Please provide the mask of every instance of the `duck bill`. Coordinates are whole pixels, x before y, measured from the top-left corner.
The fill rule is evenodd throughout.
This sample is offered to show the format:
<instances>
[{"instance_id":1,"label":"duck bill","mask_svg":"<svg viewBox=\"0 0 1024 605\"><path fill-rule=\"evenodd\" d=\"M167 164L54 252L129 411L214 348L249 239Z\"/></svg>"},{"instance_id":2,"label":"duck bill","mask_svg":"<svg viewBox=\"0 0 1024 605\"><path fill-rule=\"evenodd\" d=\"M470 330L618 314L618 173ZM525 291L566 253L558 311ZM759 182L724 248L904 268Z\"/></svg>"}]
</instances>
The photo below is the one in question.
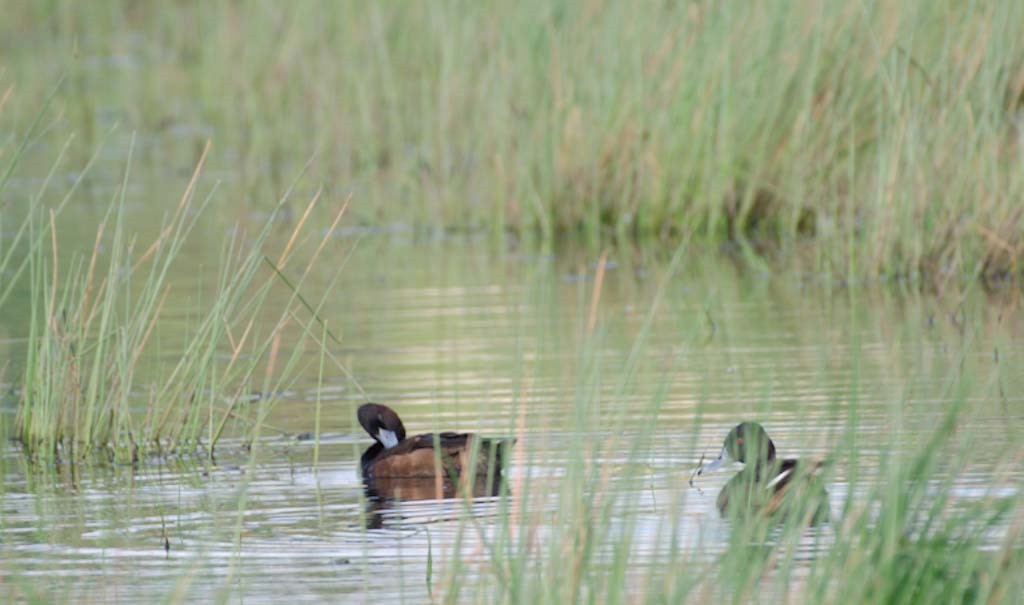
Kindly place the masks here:
<instances>
[{"instance_id":1,"label":"duck bill","mask_svg":"<svg viewBox=\"0 0 1024 605\"><path fill-rule=\"evenodd\" d=\"M393 431L385 429L380 429L375 438L382 444L385 449L395 447L399 442L397 434Z\"/></svg>"},{"instance_id":2,"label":"duck bill","mask_svg":"<svg viewBox=\"0 0 1024 605\"><path fill-rule=\"evenodd\" d=\"M720 468L731 461L728 453L727 448L723 447L719 457L706 466L701 467L698 471L698 476L714 471Z\"/></svg>"}]
</instances>

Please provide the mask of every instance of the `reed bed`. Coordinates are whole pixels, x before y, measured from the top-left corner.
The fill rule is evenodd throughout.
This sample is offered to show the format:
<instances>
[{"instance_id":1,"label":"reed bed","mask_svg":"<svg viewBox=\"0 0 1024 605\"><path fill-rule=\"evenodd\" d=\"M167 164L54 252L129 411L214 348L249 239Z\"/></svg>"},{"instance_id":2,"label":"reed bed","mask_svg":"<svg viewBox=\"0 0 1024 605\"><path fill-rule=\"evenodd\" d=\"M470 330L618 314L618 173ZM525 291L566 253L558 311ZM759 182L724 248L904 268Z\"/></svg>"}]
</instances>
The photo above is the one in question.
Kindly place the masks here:
<instances>
[{"instance_id":1,"label":"reed bed","mask_svg":"<svg viewBox=\"0 0 1024 605\"><path fill-rule=\"evenodd\" d=\"M1024 43L1018 33L1024 9L1013 0L978 3L888 0L864 3L770 0L740 7L715 1L643 3L639 6L608 0L476 3L420 1L391 4L352 2L240 5L228 2L144 6L133 3L14 2L1 25L7 87L16 89L5 110L15 128L25 123L54 81L66 74L58 132L73 128L86 155L112 121L127 123L152 139L143 163L190 164L207 137L218 141L212 167L239 175L230 199L266 199L259 192L281 191L312 154L311 175L335 193L356 192L351 224L431 231L491 232L497 240L583 241L595 246L618 242L660 249L685 237L759 256L805 259L805 268L843 280L908 280L938 289L980 278L989 284L1020 276L1023 241L1024 157L1020 143L1024 98Z\"/></svg>"},{"instance_id":2,"label":"reed bed","mask_svg":"<svg viewBox=\"0 0 1024 605\"><path fill-rule=\"evenodd\" d=\"M280 255L273 261L264 252L276 212L252 235L240 229L230 230L221 245L215 291L185 335L185 344L174 362L155 375L139 376L141 366L161 352L151 337L161 323L170 285L168 277L216 191L215 186L200 200L196 187L207 156L204 150L176 208L162 217L162 229L152 242L142 243L125 222L125 199L132 163L130 151L124 178L96 231L91 252L63 252L57 217L75 191L77 182L59 206L47 208L42 202L49 179L29 202L27 214L0 251L0 273L11 276L0 293L0 308L21 279L28 300L26 359L15 363L22 369L13 436L31 457L76 461L98 453L118 462L137 462L141 456L172 453L213 455L216 444L229 426L250 439L258 438L265 417L294 374L308 337L305 323L316 311L298 290L338 224L346 206L337 211L335 221L312 245L303 231L307 221L298 220ZM266 302L275 286L289 293L270 310ZM297 334L286 353L280 350L281 338L291 326ZM306 217L320 198L318 194L307 203ZM58 157L50 174L56 171L62 157ZM307 254L305 266L295 259Z\"/></svg>"}]
</instances>

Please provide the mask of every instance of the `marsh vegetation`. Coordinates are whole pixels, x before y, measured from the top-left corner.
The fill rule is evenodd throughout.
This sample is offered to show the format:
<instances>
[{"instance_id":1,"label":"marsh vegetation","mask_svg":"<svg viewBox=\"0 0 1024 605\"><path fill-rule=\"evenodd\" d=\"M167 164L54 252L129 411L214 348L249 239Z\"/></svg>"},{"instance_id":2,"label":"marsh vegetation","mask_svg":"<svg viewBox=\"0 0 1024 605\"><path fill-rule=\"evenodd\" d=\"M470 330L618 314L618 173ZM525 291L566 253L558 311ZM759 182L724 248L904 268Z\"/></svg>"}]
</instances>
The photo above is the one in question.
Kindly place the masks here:
<instances>
[{"instance_id":1,"label":"marsh vegetation","mask_svg":"<svg viewBox=\"0 0 1024 605\"><path fill-rule=\"evenodd\" d=\"M909 0L866 3L771 0L742 8L716 2L657 3L641 8L615 2L409 3L390 5L357 2L247 7L234 4L155 6L120 3L15 3L0 26L8 89L3 118L7 132L24 133L45 93L62 77L66 79L44 140L60 142L74 132L77 155L88 156L113 124L141 134L144 163L163 173L192 169L207 139L215 140L211 169L226 185L230 208L270 208L308 162L307 188L325 185L329 198L356 196L349 225L489 233L498 239L580 240L594 247L616 241L664 247L685 238L804 258L812 269L846 279L905 278L942 288L949 279L1019 277L1024 187L1020 139L1024 94L1024 43L1019 34L1024 8L1009 0L979 4Z\"/></svg>"},{"instance_id":2,"label":"marsh vegetation","mask_svg":"<svg viewBox=\"0 0 1024 605\"><path fill-rule=\"evenodd\" d=\"M621 4L598 2L237 4L13 3L0 21L0 468L0 595L14 601L313 601L367 596L418 602L1014 602L1024 591L1022 318L1020 299L1024 173L1020 139L1024 108L1024 8L1015 2L761 2L743 8L720 2ZM354 413L368 399L393 404L412 433L455 430L516 439L498 497L399 502L368 499L359 477L360 454L369 444ZM829 522L807 526L808 515L719 517L714 500L740 466L692 478L741 419L762 422L787 458L826 459Z\"/></svg>"}]
</instances>

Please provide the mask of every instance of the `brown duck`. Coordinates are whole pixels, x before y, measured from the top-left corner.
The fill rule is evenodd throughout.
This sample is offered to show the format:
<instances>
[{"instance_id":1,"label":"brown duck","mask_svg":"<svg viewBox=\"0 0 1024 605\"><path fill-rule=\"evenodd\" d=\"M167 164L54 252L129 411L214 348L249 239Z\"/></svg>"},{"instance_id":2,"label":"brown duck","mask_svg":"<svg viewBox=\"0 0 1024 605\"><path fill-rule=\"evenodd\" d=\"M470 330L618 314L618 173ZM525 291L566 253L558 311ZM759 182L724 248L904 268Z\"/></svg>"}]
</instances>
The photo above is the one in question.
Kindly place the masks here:
<instances>
[{"instance_id":1,"label":"brown duck","mask_svg":"<svg viewBox=\"0 0 1024 605\"><path fill-rule=\"evenodd\" d=\"M474 477L474 496L496 491L507 452L514 440L486 438L470 433L447 432L422 434L406 438L405 428L398 414L388 406L374 403L361 405L357 412L359 423L376 442L365 451L361 458L362 476L376 496L387 497L400 488L405 500L454 495L455 484ZM437 486L441 486L443 493L438 494Z\"/></svg>"}]
</instances>

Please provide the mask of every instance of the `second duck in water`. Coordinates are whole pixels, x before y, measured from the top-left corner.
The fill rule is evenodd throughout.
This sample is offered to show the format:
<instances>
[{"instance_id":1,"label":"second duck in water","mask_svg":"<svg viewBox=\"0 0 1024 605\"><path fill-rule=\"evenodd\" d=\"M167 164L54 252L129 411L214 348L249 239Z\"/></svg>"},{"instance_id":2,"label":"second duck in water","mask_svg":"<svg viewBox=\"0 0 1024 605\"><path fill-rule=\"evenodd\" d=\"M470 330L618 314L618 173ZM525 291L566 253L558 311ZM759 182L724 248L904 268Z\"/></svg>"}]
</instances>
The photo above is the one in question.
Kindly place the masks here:
<instances>
[{"instance_id":1,"label":"second duck in water","mask_svg":"<svg viewBox=\"0 0 1024 605\"><path fill-rule=\"evenodd\" d=\"M368 403L361 406L357 412L359 423L376 442L363 453L360 461L363 478L373 495L385 498L400 497L407 500L454 496L456 484L473 480L473 495L496 495L507 452L512 440L484 438L471 433L444 432L423 434L407 437L404 425L396 412L383 404Z\"/></svg>"},{"instance_id":2,"label":"second duck in water","mask_svg":"<svg viewBox=\"0 0 1024 605\"><path fill-rule=\"evenodd\" d=\"M735 517L758 513L770 515L797 512L808 515L810 523L820 523L828 520L829 512L828 495L817 473L824 463L777 458L774 444L762 426L754 422L743 422L732 429L727 435L720 456L707 466L700 469L698 475L715 470L732 461L744 463L745 467L723 487L716 501L722 516Z\"/></svg>"}]
</instances>

